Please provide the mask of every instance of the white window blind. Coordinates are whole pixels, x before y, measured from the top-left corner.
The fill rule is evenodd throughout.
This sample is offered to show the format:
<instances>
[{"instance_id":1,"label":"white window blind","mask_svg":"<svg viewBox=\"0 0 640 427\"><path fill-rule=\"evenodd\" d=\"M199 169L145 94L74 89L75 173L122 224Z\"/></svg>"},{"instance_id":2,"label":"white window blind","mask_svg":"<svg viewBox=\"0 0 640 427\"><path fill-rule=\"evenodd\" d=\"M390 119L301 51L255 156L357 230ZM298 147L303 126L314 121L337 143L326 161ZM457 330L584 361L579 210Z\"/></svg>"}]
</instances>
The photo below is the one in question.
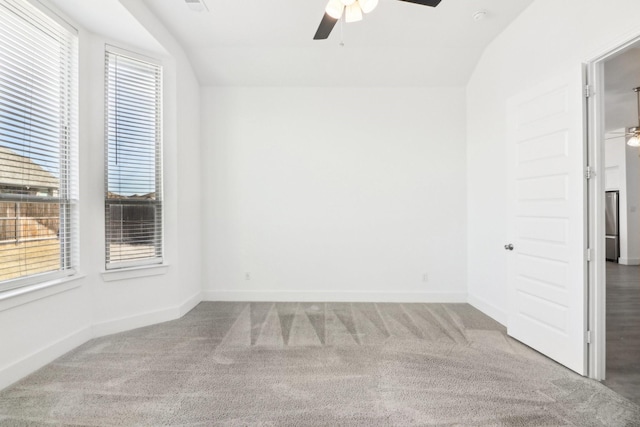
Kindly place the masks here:
<instances>
[{"instance_id":1,"label":"white window blind","mask_svg":"<svg viewBox=\"0 0 640 427\"><path fill-rule=\"evenodd\" d=\"M162 83L162 68L158 65L112 51L107 50L105 62L106 94L106 148L105 207L106 229L106 269L162 263L162 151L161 147L162 105L161 87Z\"/></svg>"},{"instance_id":2,"label":"white window blind","mask_svg":"<svg viewBox=\"0 0 640 427\"><path fill-rule=\"evenodd\" d=\"M0 5L0 291L73 273L76 256L75 239L77 181L74 177L76 172L77 120L77 36L74 31L59 23L25 0L1 0Z\"/></svg>"}]
</instances>

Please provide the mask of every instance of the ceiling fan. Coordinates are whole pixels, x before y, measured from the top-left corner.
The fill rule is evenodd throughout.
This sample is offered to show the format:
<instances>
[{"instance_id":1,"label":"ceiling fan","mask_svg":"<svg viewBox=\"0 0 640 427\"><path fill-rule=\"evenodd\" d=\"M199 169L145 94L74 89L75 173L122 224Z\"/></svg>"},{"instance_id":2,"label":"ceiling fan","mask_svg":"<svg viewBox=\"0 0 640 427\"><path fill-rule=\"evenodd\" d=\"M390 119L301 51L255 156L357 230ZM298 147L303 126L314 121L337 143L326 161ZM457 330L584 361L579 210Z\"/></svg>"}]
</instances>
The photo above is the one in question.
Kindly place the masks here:
<instances>
[{"instance_id":1,"label":"ceiling fan","mask_svg":"<svg viewBox=\"0 0 640 427\"><path fill-rule=\"evenodd\" d=\"M346 22L354 22L362 19L362 13L370 13L377 5L379 0L329 0L323 17L314 37L314 40L320 40L327 39L338 21L344 13ZM399 0L402 1L426 6L437 7L441 0Z\"/></svg>"},{"instance_id":2,"label":"ceiling fan","mask_svg":"<svg viewBox=\"0 0 640 427\"><path fill-rule=\"evenodd\" d=\"M629 138L627 141L627 145L634 147L640 147L640 86L633 89L636 94L637 100L638 126L628 128L624 134L625 137ZM604 139L611 139L620 137L623 133L614 132L610 132L610 137Z\"/></svg>"}]
</instances>

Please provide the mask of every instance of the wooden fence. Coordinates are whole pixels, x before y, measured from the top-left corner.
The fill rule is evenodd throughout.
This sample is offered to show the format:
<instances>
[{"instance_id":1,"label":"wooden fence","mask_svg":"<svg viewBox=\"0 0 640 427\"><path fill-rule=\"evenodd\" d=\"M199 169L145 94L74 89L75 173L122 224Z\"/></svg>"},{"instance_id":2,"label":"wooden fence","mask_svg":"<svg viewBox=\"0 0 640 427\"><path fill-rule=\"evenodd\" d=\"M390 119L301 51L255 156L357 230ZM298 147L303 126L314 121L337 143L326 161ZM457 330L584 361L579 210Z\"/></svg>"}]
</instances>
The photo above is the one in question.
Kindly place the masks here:
<instances>
[{"instance_id":1,"label":"wooden fence","mask_svg":"<svg viewBox=\"0 0 640 427\"><path fill-rule=\"evenodd\" d=\"M124 204L108 203L106 211L107 228L108 232L107 237L107 243L110 244L116 243L120 244L143 245L153 245L157 236L156 229L156 223L157 207L153 203L137 204Z\"/></svg>"},{"instance_id":2,"label":"wooden fence","mask_svg":"<svg viewBox=\"0 0 640 427\"><path fill-rule=\"evenodd\" d=\"M60 220L59 217L59 204L55 203L39 202L0 202L0 243L5 243L32 240L46 240L58 238Z\"/></svg>"}]
</instances>

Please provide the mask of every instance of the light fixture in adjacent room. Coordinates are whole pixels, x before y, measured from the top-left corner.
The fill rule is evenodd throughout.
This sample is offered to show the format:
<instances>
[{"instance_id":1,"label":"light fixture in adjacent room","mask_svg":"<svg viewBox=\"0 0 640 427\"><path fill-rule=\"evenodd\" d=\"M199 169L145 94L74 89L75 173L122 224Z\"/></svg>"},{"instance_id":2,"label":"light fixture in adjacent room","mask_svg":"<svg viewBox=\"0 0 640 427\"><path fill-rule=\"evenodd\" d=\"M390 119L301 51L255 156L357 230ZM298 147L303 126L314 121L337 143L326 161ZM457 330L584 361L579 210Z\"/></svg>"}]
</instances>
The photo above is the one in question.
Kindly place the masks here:
<instances>
[{"instance_id":1,"label":"light fixture in adjacent room","mask_svg":"<svg viewBox=\"0 0 640 427\"><path fill-rule=\"evenodd\" d=\"M627 141L627 145L634 147L640 147L640 87L637 87L633 89L636 94L637 100L638 126L629 128L628 131L628 136L632 137Z\"/></svg>"}]
</instances>

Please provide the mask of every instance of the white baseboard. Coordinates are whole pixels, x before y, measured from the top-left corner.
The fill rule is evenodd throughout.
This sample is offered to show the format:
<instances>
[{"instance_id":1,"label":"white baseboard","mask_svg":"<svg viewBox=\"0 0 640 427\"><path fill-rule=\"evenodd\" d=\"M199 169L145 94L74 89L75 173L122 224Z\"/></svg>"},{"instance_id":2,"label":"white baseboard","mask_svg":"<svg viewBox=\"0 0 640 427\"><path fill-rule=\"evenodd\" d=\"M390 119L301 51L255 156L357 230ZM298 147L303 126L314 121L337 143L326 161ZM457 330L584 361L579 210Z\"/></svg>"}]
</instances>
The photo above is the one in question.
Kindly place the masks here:
<instances>
[{"instance_id":1,"label":"white baseboard","mask_svg":"<svg viewBox=\"0 0 640 427\"><path fill-rule=\"evenodd\" d=\"M203 300L203 296L202 292L197 292L197 293L183 302L178 308L179 313L178 314L178 318L182 317L194 308Z\"/></svg>"},{"instance_id":2,"label":"white baseboard","mask_svg":"<svg viewBox=\"0 0 640 427\"><path fill-rule=\"evenodd\" d=\"M0 369L0 390L7 387L46 365L66 353L83 344L92 338L92 331L90 327L86 327L66 336L15 362L10 365Z\"/></svg>"},{"instance_id":3,"label":"white baseboard","mask_svg":"<svg viewBox=\"0 0 640 427\"><path fill-rule=\"evenodd\" d=\"M93 337L98 337L126 331L155 324L177 319L181 317L195 307L198 303L202 301L202 293L198 293L189 298L177 306L134 315L99 323L92 325Z\"/></svg>"},{"instance_id":4,"label":"white baseboard","mask_svg":"<svg viewBox=\"0 0 640 427\"><path fill-rule=\"evenodd\" d=\"M467 302L474 307L481 311L488 316L492 318L503 325L506 326L508 322L508 314L501 309L483 299L473 295L469 293L468 297Z\"/></svg>"},{"instance_id":5,"label":"white baseboard","mask_svg":"<svg viewBox=\"0 0 640 427\"><path fill-rule=\"evenodd\" d=\"M280 302L379 302L412 303L434 302L441 303L467 303L467 296L466 292L448 293L386 293L364 292L268 292L240 291L203 291L203 301L257 301Z\"/></svg>"},{"instance_id":6,"label":"white baseboard","mask_svg":"<svg viewBox=\"0 0 640 427\"><path fill-rule=\"evenodd\" d=\"M626 258L619 258L618 260L619 264L628 265L633 266L640 265L640 259Z\"/></svg>"},{"instance_id":7,"label":"white baseboard","mask_svg":"<svg viewBox=\"0 0 640 427\"><path fill-rule=\"evenodd\" d=\"M165 308L167 309L156 310L112 320L94 324L92 330L94 337L100 337L133 329L143 327L176 319L177 317L177 308Z\"/></svg>"}]
</instances>

